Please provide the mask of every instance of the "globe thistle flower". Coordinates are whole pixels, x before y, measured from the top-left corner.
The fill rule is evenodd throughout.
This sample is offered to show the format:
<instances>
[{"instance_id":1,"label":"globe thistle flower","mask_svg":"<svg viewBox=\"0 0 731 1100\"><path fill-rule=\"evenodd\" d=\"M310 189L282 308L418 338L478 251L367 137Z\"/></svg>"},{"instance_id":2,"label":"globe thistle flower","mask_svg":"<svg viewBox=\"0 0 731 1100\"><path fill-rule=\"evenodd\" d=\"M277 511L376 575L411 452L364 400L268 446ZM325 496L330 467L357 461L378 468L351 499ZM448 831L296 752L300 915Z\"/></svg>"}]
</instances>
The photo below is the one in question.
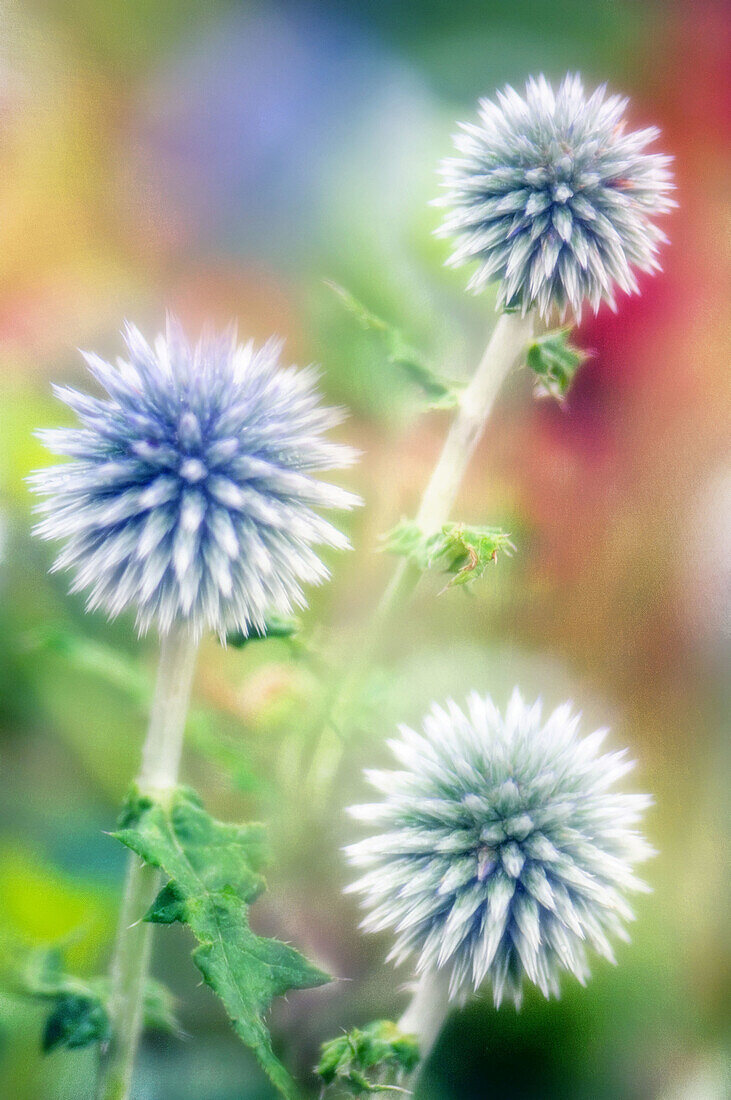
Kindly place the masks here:
<instances>
[{"instance_id":1,"label":"globe thistle flower","mask_svg":"<svg viewBox=\"0 0 731 1100\"><path fill-rule=\"evenodd\" d=\"M461 156L445 160L442 171L448 192L440 202L451 210L439 232L456 237L458 244L448 262L455 267L474 260L479 264L468 285L477 293L493 280L500 280L498 308L526 312L536 306L545 319L555 306L563 316L569 306L578 320L584 299L596 310L604 299L615 309L615 286L629 293L638 289L633 270L658 271L657 244L667 239L652 219L675 205L668 194L673 187L669 157L644 151L660 133L655 127L626 132L623 117L628 100L607 94L604 85L586 97L579 75L567 75L555 93L543 76L528 81L523 98L508 85L495 101L481 100L478 124L462 124L454 143Z\"/></svg>"},{"instance_id":2,"label":"globe thistle flower","mask_svg":"<svg viewBox=\"0 0 731 1100\"><path fill-rule=\"evenodd\" d=\"M516 690L503 716L489 698L471 694L465 712L451 701L444 707L434 705L420 733L401 726L401 739L389 743L404 770L368 773L384 800L352 809L353 815L380 827L378 834L347 848L351 861L366 872L350 889L363 894L369 913L362 925L371 932L391 928L398 934L390 957L399 962L416 954L418 973L448 973L450 998L461 999L489 979L496 1006L506 997L521 1005L523 978L535 983L546 996L559 994L559 971L569 970L583 983L587 977L587 946L613 961L611 936L627 939L624 923L634 918L624 894L647 888L633 874L633 865L653 853L634 827L650 800L646 795L616 793L610 789L633 765L622 751L598 755L607 730L599 730L582 739L577 734L579 718L564 704L543 721L540 702L528 707Z\"/></svg>"},{"instance_id":3,"label":"globe thistle flower","mask_svg":"<svg viewBox=\"0 0 731 1100\"><path fill-rule=\"evenodd\" d=\"M320 406L312 368L300 371L279 366L280 344L272 339L256 350L251 342L239 347L232 331L190 345L173 319L151 348L132 324L124 329L128 358L113 366L92 354L83 355L92 374L107 394L96 398L67 387L55 387L55 394L77 414L80 428L42 431L39 438L55 453L69 456L73 461L38 471L31 479L33 489L46 497L37 509L46 515L35 531L44 538L66 540L53 568L76 571L72 591L89 589L88 608L104 607L111 617L134 605L142 632L155 622L164 635L176 621L187 621L196 638L207 628L217 632L262 630L268 613L286 614L305 603L301 583L319 584L328 572L313 550L315 544L346 548L348 540L314 508L349 508L358 501L352 494L314 478L310 472L350 464L355 453L323 437L323 433L341 420L341 411Z\"/></svg>"}]
</instances>

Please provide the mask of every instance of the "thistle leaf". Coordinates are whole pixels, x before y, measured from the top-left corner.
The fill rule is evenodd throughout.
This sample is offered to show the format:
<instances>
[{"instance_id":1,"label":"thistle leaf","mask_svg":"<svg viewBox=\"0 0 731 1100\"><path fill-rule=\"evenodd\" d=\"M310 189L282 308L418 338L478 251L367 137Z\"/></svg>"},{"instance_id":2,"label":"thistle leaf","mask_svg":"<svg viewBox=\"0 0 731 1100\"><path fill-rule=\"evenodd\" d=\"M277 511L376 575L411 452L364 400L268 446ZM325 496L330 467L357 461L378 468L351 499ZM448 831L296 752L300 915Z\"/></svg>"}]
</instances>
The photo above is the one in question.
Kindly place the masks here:
<instances>
[{"instance_id":1,"label":"thistle leaf","mask_svg":"<svg viewBox=\"0 0 731 1100\"><path fill-rule=\"evenodd\" d=\"M587 357L587 353L570 342L571 328L565 327L545 334L536 338L527 348L527 364L538 377L537 392L540 396L550 396L560 401L564 398L578 369Z\"/></svg>"},{"instance_id":2,"label":"thistle leaf","mask_svg":"<svg viewBox=\"0 0 731 1100\"><path fill-rule=\"evenodd\" d=\"M270 1036L264 1017L273 998L294 989L317 987L331 979L291 947L279 941L257 936L248 924L248 909L266 888L260 871L265 859L264 832L259 824L233 825L216 821L204 809L196 793L184 787L172 790L166 800L154 800L132 790L116 837L147 862L161 869L168 881L143 919L156 923L186 923L198 941L192 957L207 984L219 995L238 1036L251 1048L275 1087L287 1098L297 1097L295 1082L273 1053Z\"/></svg>"},{"instance_id":3,"label":"thistle leaf","mask_svg":"<svg viewBox=\"0 0 731 1100\"><path fill-rule=\"evenodd\" d=\"M373 313L347 290L334 282L326 281L326 285L336 294L349 312L353 315L364 330L376 333L385 345L387 361L402 370L405 375L423 390L431 408L440 409L454 408L459 400L460 383L444 377L428 363L420 353L410 345L399 330Z\"/></svg>"},{"instance_id":4,"label":"thistle leaf","mask_svg":"<svg viewBox=\"0 0 731 1100\"><path fill-rule=\"evenodd\" d=\"M376 1093L405 1093L398 1083L418 1066L420 1055L416 1037L402 1032L392 1021L379 1020L370 1023L362 1029L356 1028L322 1045L320 1060L315 1070L326 1086L339 1085L348 1094L356 1097Z\"/></svg>"},{"instance_id":5,"label":"thistle leaf","mask_svg":"<svg viewBox=\"0 0 731 1100\"><path fill-rule=\"evenodd\" d=\"M443 525L440 531L427 537L413 521L403 520L384 537L384 549L388 552L406 557L421 570L436 568L452 576L444 589L470 584L481 577L488 565L496 561L499 551L509 554L515 549L509 536L503 529L497 527L469 526L462 523L451 523Z\"/></svg>"}]
</instances>

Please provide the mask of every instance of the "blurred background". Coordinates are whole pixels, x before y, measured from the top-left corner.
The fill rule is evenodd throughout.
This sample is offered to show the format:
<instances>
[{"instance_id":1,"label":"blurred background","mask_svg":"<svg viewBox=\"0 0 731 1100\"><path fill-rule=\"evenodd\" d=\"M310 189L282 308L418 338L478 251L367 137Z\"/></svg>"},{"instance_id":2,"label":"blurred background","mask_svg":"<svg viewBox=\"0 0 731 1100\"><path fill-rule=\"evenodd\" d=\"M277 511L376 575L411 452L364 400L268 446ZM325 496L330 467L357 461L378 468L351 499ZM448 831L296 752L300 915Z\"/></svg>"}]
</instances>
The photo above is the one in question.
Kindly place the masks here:
<instances>
[{"instance_id":1,"label":"blurred background","mask_svg":"<svg viewBox=\"0 0 731 1100\"><path fill-rule=\"evenodd\" d=\"M514 684L550 705L571 696L590 723L607 724L638 759L636 786L656 795L646 829L660 854L646 870L655 892L639 901L631 946L620 945L617 968L599 961L586 991L568 979L560 1002L529 995L521 1013L480 999L452 1018L419 1092L430 1100L508 1098L596 1100L720 1100L727 1092L723 891L728 762L722 744L728 668L727 537L731 523L729 414L728 26L722 3L614 0L226 2L222 0L4 0L0 16L0 939L29 949L63 942L71 969L90 976L107 965L125 856L108 831L137 763L155 651L154 639L138 640L129 618L110 625L68 595L66 577L46 575L53 551L29 537L32 504L23 477L51 459L31 436L34 428L68 422L50 393L51 381L85 384L78 347L116 356L124 317L152 336L172 309L194 336L203 323L237 320L242 337L285 336L285 359L322 364L324 393L352 411L340 435L363 450L362 462L345 480L367 503L349 522L355 552L332 557L333 582L312 595L300 637L224 650L211 639L202 651L184 771L218 817L268 821L274 850L268 892L253 912L255 929L293 942L342 981L278 1004L271 1019L278 1050L314 1098L313 1066L319 1043L347 1027L403 1011L408 974L384 965L389 939L361 936L340 847L359 834L343 808L365 794L361 768L385 761L383 742L400 719L417 723L430 701L478 688L504 701ZM518 548L466 595L428 577L382 649L352 719L340 733L322 732L326 685L352 658L394 563L378 551L378 536L413 511L445 432L448 414L427 411L419 394L323 284L335 279L395 325L449 375L464 378L476 363L493 322L492 299L465 294L466 273L442 268L450 246L435 239L438 161L450 152L455 122L473 117L477 98L541 70L556 80L570 69L632 96L632 121L662 126L661 149L676 156L679 208L665 226L671 238L660 277L643 281L643 295L583 323L578 340L591 353L564 406L535 398L527 370L511 378L461 493L454 518L507 526ZM190 962L188 933L175 927L156 932L155 971L178 996L186 1040L151 1034L142 1048L135 1100L267 1100L273 1093ZM70 1100L90 1095L94 1051L40 1053L44 1010L6 980L0 987L0 1095L11 1100Z\"/></svg>"}]
</instances>

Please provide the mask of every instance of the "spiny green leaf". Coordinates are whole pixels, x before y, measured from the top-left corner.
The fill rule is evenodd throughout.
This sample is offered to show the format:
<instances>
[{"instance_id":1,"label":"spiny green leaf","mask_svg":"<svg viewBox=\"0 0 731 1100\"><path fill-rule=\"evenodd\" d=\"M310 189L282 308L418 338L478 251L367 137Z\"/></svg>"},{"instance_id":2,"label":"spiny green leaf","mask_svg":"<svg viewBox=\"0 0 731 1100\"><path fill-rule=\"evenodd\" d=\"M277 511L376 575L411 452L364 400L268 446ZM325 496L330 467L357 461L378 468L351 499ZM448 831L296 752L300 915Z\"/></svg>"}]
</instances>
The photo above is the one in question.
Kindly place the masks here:
<instances>
[{"instance_id":1,"label":"spiny green leaf","mask_svg":"<svg viewBox=\"0 0 731 1100\"><path fill-rule=\"evenodd\" d=\"M384 537L384 550L405 557L422 570L435 568L452 575L444 589L468 584L481 577L488 565L496 561L499 552L509 554L515 549L508 534L499 527L471 526L461 523L451 523L443 525L440 531L427 537L413 521L403 520Z\"/></svg>"},{"instance_id":2,"label":"spiny green leaf","mask_svg":"<svg viewBox=\"0 0 731 1100\"><path fill-rule=\"evenodd\" d=\"M448 524L443 527L440 535L434 541L430 551L430 566L441 568L452 576L446 588L468 584L481 577L489 564L496 562L499 551L509 555L515 550L507 532L500 528L479 526L470 527L463 524Z\"/></svg>"},{"instance_id":3,"label":"spiny green leaf","mask_svg":"<svg viewBox=\"0 0 731 1100\"><path fill-rule=\"evenodd\" d=\"M250 1047L275 1086L287 1099L298 1096L294 1081L273 1053L271 1039L264 1017L273 998L292 990L316 987L331 980L293 948L281 942L255 935L248 924L248 908L266 888L260 872L266 854L263 827L257 824L235 825L217 822L204 809L195 791L179 787L162 800L154 800L132 790L116 836L147 862L161 869L168 880L144 918L155 923L186 922L199 943L192 956L208 985L219 995L239 1037Z\"/></svg>"},{"instance_id":4,"label":"spiny green leaf","mask_svg":"<svg viewBox=\"0 0 731 1100\"><path fill-rule=\"evenodd\" d=\"M400 369L423 390L432 408L453 408L459 401L460 384L443 376L428 363L420 353L409 344L399 330L373 313L347 290L334 282L326 281L326 285L335 292L347 309L357 320L364 330L376 333L384 343L388 362Z\"/></svg>"},{"instance_id":5,"label":"spiny green leaf","mask_svg":"<svg viewBox=\"0 0 731 1100\"><path fill-rule=\"evenodd\" d=\"M534 339L527 349L527 364L539 378L537 390L538 394L551 396L559 400L564 398L578 369L588 356L585 352L570 342L571 327L565 327L547 333Z\"/></svg>"},{"instance_id":6,"label":"spiny green leaf","mask_svg":"<svg viewBox=\"0 0 731 1100\"><path fill-rule=\"evenodd\" d=\"M234 632L227 635L226 644L236 648L242 648L250 642L273 638L288 639L296 635L301 627L300 621L292 616L272 616L267 618L263 629L252 628L248 635L240 632Z\"/></svg>"},{"instance_id":7,"label":"spiny green leaf","mask_svg":"<svg viewBox=\"0 0 731 1100\"><path fill-rule=\"evenodd\" d=\"M361 1029L357 1028L322 1044L320 1060L315 1070L326 1086L338 1086L351 1096L387 1092L405 1092L397 1083L415 1069L420 1059L417 1037L402 1032L395 1023L387 1020L379 1020L370 1023Z\"/></svg>"},{"instance_id":8,"label":"spiny green leaf","mask_svg":"<svg viewBox=\"0 0 731 1100\"><path fill-rule=\"evenodd\" d=\"M42 1039L42 1047L45 1053L60 1047L79 1049L96 1042L107 1042L111 1036L108 1009L110 985L107 976L82 979L64 972L62 952L58 947L28 951L19 966L14 983L21 992L51 1003L52 1007L45 1024ZM181 1031L176 1019L172 995L163 985L150 979L146 985L143 1005L145 1026L179 1035Z\"/></svg>"}]
</instances>

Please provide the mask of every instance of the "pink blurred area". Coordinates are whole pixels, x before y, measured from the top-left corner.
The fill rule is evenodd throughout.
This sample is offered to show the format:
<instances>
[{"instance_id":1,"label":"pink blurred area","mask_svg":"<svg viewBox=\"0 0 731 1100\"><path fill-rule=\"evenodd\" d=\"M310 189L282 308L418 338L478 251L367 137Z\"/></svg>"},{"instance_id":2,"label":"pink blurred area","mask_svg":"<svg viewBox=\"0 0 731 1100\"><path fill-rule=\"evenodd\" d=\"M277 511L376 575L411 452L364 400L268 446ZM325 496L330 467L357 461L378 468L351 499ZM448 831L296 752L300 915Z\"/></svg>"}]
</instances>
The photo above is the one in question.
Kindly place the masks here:
<instances>
[{"instance_id":1,"label":"pink blurred area","mask_svg":"<svg viewBox=\"0 0 731 1100\"><path fill-rule=\"evenodd\" d=\"M596 658L609 637L622 655L621 660L653 691L652 676L684 663L689 650L717 620L711 605L726 600L722 574L711 587L698 573L709 539L720 538L719 526L701 513L703 501L728 466L731 329L727 305L731 280L731 240L728 233L728 195L730 99L728 21L720 6L696 4L681 7L656 50L666 63L659 70L648 63L648 90L634 109L640 123L654 121L662 128L662 146L674 153L678 207L665 226L671 243L663 250L661 275L641 279L641 296L621 300L617 314L605 309L582 324L577 340L591 353L564 408L543 404L517 429L507 463L518 465L537 530L539 567L563 596L555 600L555 609L584 604L589 592ZM562 614L540 628L571 635L572 622ZM685 620L690 600L682 592L694 584L702 612Z\"/></svg>"}]
</instances>

